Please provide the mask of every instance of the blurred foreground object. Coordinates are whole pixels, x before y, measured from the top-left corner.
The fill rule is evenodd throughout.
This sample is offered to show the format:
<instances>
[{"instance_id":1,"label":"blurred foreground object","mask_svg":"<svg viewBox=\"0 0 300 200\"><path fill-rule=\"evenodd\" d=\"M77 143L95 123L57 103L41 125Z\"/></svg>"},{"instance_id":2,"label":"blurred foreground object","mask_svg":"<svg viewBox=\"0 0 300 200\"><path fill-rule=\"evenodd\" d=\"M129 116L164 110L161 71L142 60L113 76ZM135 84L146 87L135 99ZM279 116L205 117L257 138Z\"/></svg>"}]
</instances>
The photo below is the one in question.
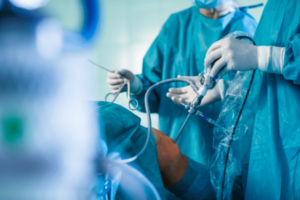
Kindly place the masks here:
<instances>
[{"instance_id":1,"label":"blurred foreground object","mask_svg":"<svg viewBox=\"0 0 300 200\"><path fill-rule=\"evenodd\" d=\"M98 182L93 189L93 192L90 200L112 200L116 199L129 200L133 199L152 200L166 199L159 196L164 194L164 189L159 168L157 161L158 159L156 150L155 139L153 135L142 156L129 164L124 163L140 152L147 138L146 129L140 125L140 118L127 109L119 105L112 103L99 101L95 109L98 119L100 131L100 140L96 148L99 156L97 169L98 175Z\"/></svg>"},{"instance_id":2,"label":"blurred foreground object","mask_svg":"<svg viewBox=\"0 0 300 200\"><path fill-rule=\"evenodd\" d=\"M94 116L90 106L83 98L87 96L88 76L85 66L86 60L82 58L86 50L78 48L75 52L66 48L63 37L64 33L58 22L52 19L36 18L23 18L19 17L8 10L0 10L0 29L0 151L0 199L21 200L49 199L62 200L72 200L87 199L88 192L95 177L95 152L93 148L97 130ZM1 16L2 11L7 14Z\"/></svg>"},{"instance_id":3,"label":"blurred foreground object","mask_svg":"<svg viewBox=\"0 0 300 200\"><path fill-rule=\"evenodd\" d=\"M45 5L48 1L49 0L9 0L14 6L25 9L30 10L32 10L37 9Z\"/></svg>"}]
</instances>

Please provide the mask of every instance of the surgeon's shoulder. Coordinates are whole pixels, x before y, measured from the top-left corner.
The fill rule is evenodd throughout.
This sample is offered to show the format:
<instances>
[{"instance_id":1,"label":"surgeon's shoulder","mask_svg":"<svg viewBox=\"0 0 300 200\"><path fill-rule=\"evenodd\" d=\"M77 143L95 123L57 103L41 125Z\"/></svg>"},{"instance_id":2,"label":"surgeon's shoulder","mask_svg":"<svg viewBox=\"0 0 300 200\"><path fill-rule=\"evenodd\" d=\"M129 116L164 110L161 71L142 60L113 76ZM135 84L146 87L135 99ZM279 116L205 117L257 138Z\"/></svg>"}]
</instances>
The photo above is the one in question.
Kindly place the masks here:
<instances>
[{"instance_id":1,"label":"surgeon's shoulder","mask_svg":"<svg viewBox=\"0 0 300 200\"><path fill-rule=\"evenodd\" d=\"M255 19L255 18L245 11L243 10L236 10L234 18L236 19L234 20L233 21L232 28L236 29L238 30L231 30L234 31L243 31L248 33L253 36L254 36L256 29L258 25L258 23Z\"/></svg>"},{"instance_id":2,"label":"surgeon's shoulder","mask_svg":"<svg viewBox=\"0 0 300 200\"><path fill-rule=\"evenodd\" d=\"M197 12L199 12L197 8L194 6L191 7L186 9L172 14L170 16L164 25L164 28L172 28L173 31L174 29L174 27L180 27L180 25L187 25L185 24L190 23L194 20L191 20L196 16Z\"/></svg>"}]
</instances>

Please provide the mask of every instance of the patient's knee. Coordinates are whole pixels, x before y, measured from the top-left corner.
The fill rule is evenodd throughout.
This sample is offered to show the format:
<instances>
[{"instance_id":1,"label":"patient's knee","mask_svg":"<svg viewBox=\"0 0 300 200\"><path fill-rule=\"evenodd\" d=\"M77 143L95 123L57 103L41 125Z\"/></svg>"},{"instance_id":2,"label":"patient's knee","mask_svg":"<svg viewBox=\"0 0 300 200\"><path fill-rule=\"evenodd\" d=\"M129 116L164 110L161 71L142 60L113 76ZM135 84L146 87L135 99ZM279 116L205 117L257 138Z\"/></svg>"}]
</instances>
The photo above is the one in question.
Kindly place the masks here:
<instances>
[{"instance_id":1,"label":"patient's knee","mask_svg":"<svg viewBox=\"0 0 300 200\"><path fill-rule=\"evenodd\" d=\"M152 132L153 132L155 137L157 148L158 160L160 169L164 183L165 187L170 187L178 183L184 175L187 168L188 163L188 159L185 155L181 154L178 144L174 144L174 140L171 138L167 136L160 131L156 129L152 128Z\"/></svg>"}]
</instances>

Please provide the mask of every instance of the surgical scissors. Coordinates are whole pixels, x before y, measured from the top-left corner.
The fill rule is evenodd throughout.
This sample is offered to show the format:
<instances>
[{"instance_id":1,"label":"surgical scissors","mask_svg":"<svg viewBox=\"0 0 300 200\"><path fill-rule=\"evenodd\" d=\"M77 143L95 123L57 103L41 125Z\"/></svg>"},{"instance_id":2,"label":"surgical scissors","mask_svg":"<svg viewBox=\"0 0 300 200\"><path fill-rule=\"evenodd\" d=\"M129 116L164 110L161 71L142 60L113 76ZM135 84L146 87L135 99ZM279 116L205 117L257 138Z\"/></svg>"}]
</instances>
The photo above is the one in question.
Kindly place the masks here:
<instances>
[{"instance_id":1,"label":"surgical scissors","mask_svg":"<svg viewBox=\"0 0 300 200\"><path fill-rule=\"evenodd\" d=\"M137 110L137 109L139 105L137 100L130 97L130 80L126 78L121 75L122 79L123 77L124 82L121 86L119 90L115 93L108 93L105 97L105 101L109 102L108 99L109 96L113 95L114 97L111 103L114 103L120 93L124 91L122 90L125 90L126 85L127 86L128 98L128 106L131 111ZM109 70L106 68L101 66L90 60L89 61L89 62L109 72L114 73L116 72ZM133 108L132 104L134 101L135 105Z\"/></svg>"}]
</instances>

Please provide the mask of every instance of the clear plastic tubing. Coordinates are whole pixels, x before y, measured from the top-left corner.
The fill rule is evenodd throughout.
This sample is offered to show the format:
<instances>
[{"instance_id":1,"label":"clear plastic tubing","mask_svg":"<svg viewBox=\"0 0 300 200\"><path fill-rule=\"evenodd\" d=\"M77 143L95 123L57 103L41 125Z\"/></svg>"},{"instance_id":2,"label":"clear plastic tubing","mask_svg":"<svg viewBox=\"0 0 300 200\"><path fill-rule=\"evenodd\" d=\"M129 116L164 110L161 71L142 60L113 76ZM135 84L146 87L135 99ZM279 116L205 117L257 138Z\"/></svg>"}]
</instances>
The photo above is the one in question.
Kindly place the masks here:
<instances>
[{"instance_id":1,"label":"clear plastic tubing","mask_svg":"<svg viewBox=\"0 0 300 200\"><path fill-rule=\"evenodd\" d=\"M196 115L202 116L201 117L210 123L219 128L223 130L221 131L228 132L227 130L215 121L212 119L204 115L202 112L198 111L197 110Z\"/></svg>"}]
</instances>

